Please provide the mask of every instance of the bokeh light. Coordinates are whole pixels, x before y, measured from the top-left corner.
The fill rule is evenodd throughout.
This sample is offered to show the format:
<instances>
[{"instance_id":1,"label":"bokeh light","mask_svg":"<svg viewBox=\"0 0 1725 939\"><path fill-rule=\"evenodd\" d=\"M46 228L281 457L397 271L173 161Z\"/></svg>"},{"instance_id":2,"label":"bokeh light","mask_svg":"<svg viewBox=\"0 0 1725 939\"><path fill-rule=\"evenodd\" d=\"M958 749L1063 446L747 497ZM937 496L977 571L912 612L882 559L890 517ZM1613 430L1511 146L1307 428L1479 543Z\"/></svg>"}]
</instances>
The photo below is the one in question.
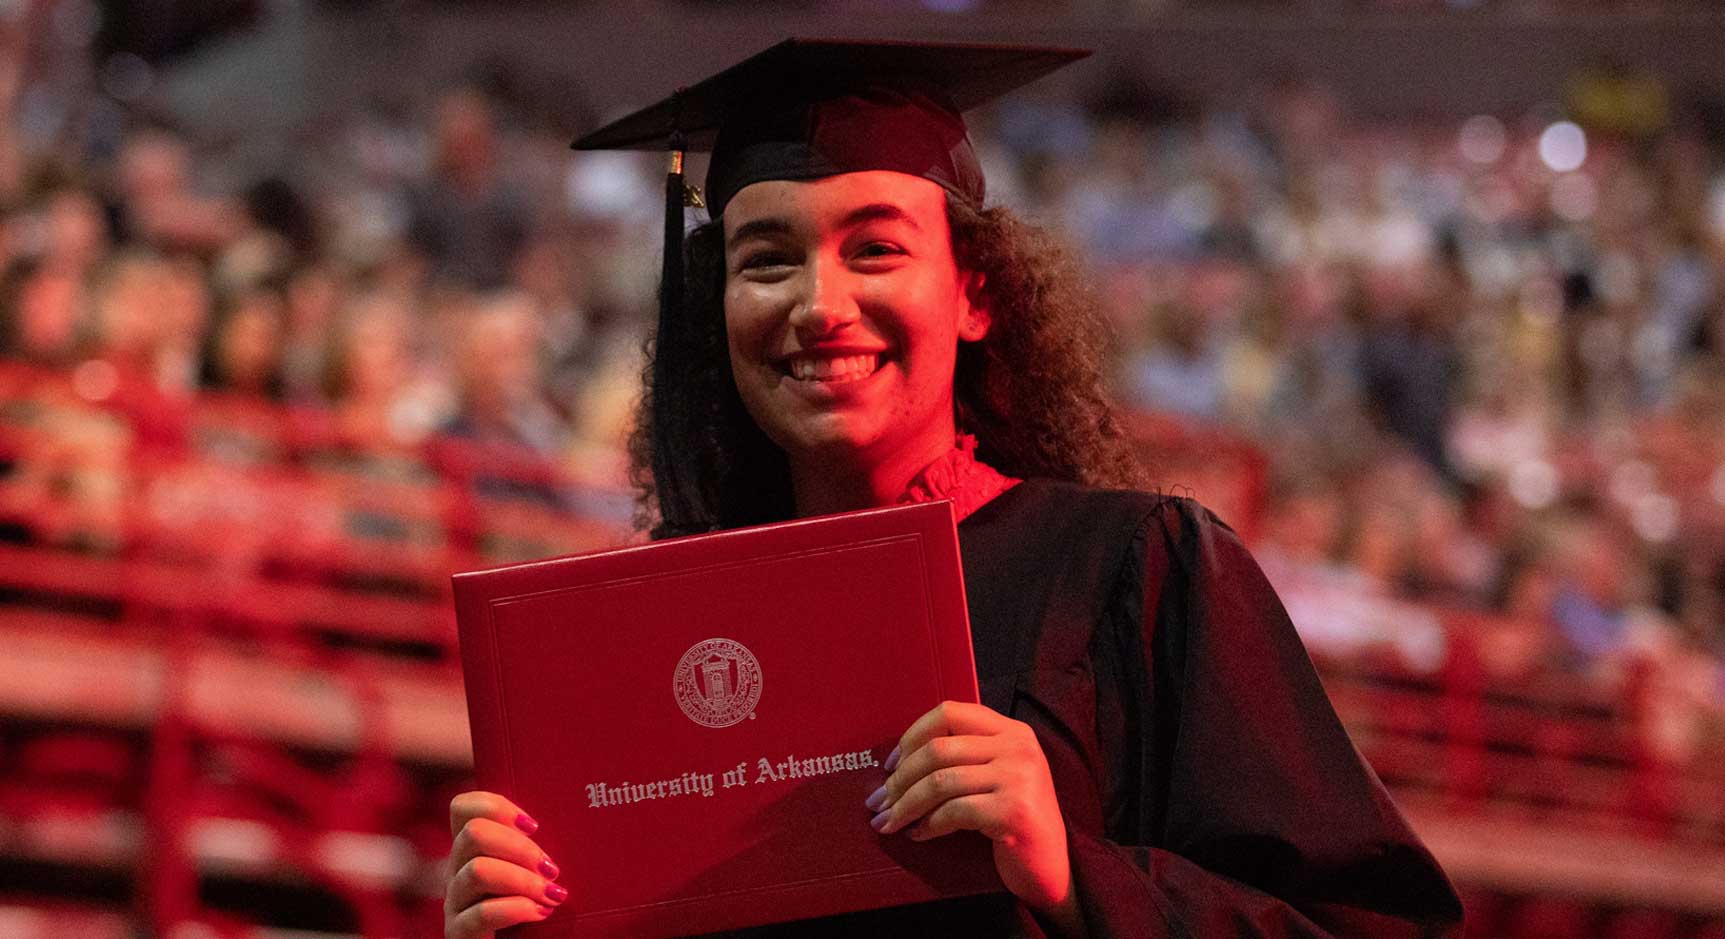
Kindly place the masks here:
<instances>
[{"instance_id":1,"label":"bokeh light","mask_svg":"<svg viewBox=\"0 0 1725 939\"><path fill-rule=\"evenodd\" d=\"M1578 169L1585 163L1588 153L1586 134L1580 126L1570 121L1560 121L1550 125L1541 133L1538 144L1539 155L1544 164L1554 172L1567 173Z\"/></svg>"}]
</instances>

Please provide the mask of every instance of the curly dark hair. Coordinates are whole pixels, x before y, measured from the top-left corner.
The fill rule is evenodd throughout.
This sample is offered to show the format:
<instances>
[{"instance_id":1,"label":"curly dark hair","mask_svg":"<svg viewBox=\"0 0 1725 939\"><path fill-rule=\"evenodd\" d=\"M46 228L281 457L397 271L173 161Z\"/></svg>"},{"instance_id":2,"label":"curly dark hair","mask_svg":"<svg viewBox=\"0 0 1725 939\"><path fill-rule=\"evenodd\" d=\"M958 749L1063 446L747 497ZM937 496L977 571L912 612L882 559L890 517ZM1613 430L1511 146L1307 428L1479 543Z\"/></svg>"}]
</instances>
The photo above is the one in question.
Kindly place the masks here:
<instances>
[{"instance_id":1,"label":"curly dark hair","mask_svg":"<svg viewBox=\"0 0 1725 939\"><path fill-rule=\"evenodd\" d=\"M1109 335L1074 261L1054 237L999 207L979 210L948 196L947 217L958 268L984 276L981 299L992 320L984 340L960 343L954 378L957 427L978 437L978 458L1011 476L1046 477L1101 486L1142 487L1146 482L1107 396L1101 371ZM714 220L692 231L685 243L685 315L649 342L642 397L630 445L632 479L638 491L637 522L657 539L788 519L795 512L786 454L754 423L735 388L724 329L723 296L725 274L722 223Z\"/></svg>"}]
</instances>

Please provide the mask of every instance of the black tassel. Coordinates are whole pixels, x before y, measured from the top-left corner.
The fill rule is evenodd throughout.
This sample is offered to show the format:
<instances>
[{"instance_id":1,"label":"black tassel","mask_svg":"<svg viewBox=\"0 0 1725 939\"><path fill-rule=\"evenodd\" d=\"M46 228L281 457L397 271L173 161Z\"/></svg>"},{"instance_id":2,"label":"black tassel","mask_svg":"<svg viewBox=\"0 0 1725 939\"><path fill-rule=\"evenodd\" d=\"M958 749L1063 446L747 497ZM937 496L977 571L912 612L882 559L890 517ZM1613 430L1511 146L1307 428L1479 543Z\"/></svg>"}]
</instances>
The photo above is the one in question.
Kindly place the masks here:
<instances>
[{"instance_id":1,"label":"black tassel","mask_svg":"<svg viewBox=\"0 0 1725 939\"><path fill-rule=\"evenodd\" d=\"M675 383L676 353L667 350L683 350L690 327L683 304L684 289L684 238L685 188L683 166L685 140L679 130L671 135L672 154L665 186L664 225L659 317L652 366L655 436L659 441L688 439L687 426L692 416L667 406L667 392ZM654 452L653 467L663 520L674 518L685 524L696 506L689 501L696 488L696 480L687 478L687 462L675 459L659 445Z\"/></svg>"}]
</instances>

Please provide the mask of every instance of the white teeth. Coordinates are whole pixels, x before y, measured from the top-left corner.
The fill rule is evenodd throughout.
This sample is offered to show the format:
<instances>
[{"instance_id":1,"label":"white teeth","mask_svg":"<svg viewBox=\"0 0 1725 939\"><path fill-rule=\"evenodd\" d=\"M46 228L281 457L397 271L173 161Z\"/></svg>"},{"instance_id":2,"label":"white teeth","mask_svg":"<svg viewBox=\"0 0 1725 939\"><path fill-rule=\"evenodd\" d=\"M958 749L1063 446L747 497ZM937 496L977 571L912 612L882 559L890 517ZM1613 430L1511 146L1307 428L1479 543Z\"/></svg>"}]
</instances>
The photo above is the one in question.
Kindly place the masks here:
<instances>
[{"instance_id":1,"label":"white teeth","mask_svg":"<svg viewBox=\"0 0 1725 939\"><path fill-rule=\"evenodd\" d=\"M856 380L867 377L878 369L880 357L876 354L867 354L829 358L796 357L789 360L789 371L793 378L804 381L815 381L836 383Z\"/></svg>"}]
</instances>

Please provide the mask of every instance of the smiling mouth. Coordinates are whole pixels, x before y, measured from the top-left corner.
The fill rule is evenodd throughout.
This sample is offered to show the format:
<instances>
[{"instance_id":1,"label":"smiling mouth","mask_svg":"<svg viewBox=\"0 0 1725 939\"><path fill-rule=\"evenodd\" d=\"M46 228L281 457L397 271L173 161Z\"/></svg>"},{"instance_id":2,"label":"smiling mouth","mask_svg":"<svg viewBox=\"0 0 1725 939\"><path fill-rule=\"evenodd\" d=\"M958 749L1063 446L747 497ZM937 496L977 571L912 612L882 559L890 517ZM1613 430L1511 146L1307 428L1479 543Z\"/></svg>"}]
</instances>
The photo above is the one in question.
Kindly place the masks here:
<instances>
[{"instance_id":1,"label":"smiling mouth","mask_svg":"<svg viewBox=\"0 0 1725 939\"><path fill-rule=\"evenodd\" d=\"M839 384L866 379L879 370L882 356L878 353L835 357L795 356L781 363L781 371L795 380L828 384Z\"/></svg>"}]
</instances>

